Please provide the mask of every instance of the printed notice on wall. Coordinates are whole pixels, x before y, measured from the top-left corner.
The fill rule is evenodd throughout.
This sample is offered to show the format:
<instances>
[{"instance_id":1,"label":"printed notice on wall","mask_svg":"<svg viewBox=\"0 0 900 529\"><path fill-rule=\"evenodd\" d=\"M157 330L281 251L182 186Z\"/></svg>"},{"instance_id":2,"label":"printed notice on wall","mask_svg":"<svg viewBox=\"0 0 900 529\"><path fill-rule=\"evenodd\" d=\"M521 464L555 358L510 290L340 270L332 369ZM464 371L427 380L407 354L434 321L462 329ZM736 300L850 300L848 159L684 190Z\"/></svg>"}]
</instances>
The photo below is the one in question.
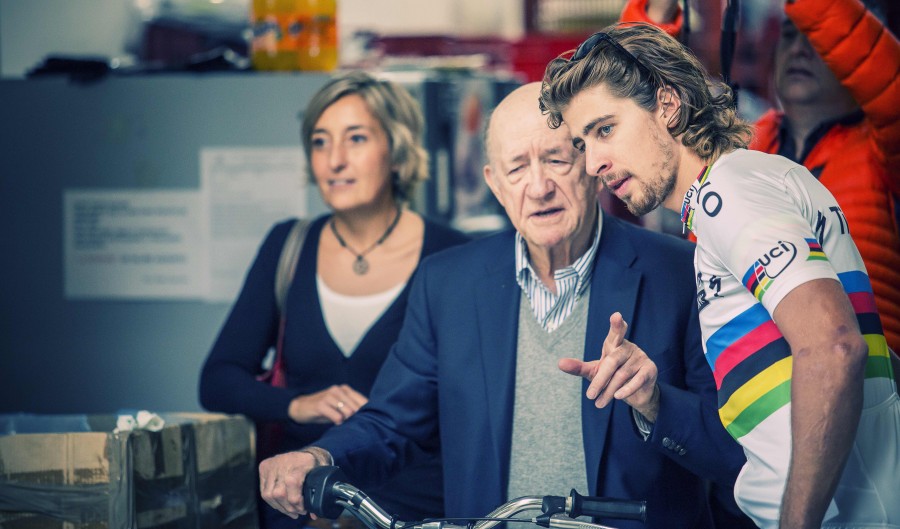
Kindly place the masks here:
<instances>
[{"instance_id":1,"label":"printed notice on wall","mask_svg":"<svg viewBox=\"0 0 900 529\"><path fill-rule=\"evenodd\" d=\"M202 298L207 288L204 273L206 265L201 229L199 195L196 191L174 191L64 190L64 237L65 293L67 298L179 299Z\"/></svg>"},{"instance_id":2,"label":"printed notice on wall","mask_svg":"<svg viewBox=\"0 0 900 529\"><path fill-rule=\"evenodd\" d=\"M305 158L299 146L290 147L238 148L205 148L201 150L201 200L204 213L205 231L208 235L209 279L208 300L231 302L236 298L247 272L266 234L275 223L293 217L303 217L306 212L306 173Z\"/></svg>"}]
</instances>

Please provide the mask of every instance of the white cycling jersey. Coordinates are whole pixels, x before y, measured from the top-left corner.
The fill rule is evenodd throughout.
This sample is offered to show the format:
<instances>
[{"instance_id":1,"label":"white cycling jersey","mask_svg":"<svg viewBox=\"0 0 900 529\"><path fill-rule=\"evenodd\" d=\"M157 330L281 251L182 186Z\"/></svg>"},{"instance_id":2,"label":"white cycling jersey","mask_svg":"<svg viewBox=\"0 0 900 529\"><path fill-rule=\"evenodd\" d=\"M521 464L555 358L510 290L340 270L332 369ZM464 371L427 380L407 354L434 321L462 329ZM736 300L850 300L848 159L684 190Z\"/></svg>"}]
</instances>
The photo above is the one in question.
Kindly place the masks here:
<instances>
[{"instance_id":1,"label":"white cycling jersey","mask_svg":"<svg viewBox=\"0 0 900 529\"><path fill-rule=\"evenodd\" d=\"M792 360L790 348L771 317L779 302L794 288L813 279L832 278L840 281L852 304L870 353L866 369L864 410L853 449L823 527L863 528L900 527L900 403L892 375L889 355L866 270L850 234L847 221L832 195L802 166L781 157L741 149L722 156L700 176L684 197L683 218L698 240L695 256L698 306L706 358L713 371L718 389L719 414L725 427L744 448L748 458L734 489L739 506L761 527L776 527L790 460L791 444L791 386Z\"/></svg>"}]
</instances>

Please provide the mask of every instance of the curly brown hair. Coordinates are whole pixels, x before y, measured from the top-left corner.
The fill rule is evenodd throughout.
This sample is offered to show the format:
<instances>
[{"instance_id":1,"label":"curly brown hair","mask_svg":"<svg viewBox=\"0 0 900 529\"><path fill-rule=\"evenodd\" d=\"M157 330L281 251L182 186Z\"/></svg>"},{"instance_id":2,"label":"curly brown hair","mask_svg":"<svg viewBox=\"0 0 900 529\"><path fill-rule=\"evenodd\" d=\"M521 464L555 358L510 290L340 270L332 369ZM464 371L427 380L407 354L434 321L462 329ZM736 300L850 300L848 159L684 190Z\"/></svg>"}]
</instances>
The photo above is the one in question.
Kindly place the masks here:
<instances>
[{"instance_id":1,"label":"curly brown hair","mask_svg":"<svg viewBox=\"0 0 900 529\"><path fill-rule=\"evenodd\" d=\"M657 110L659 89L671 89L680 97L680 109L668 124L669 132L702 159L708 161L736 148L746 148L752 134L752 128L737 115L732 89L726 84L712 79L691 51L657 27L642 23L618 23L603 30L607 37L599 40L592 50L583 50L584 56L574 59L566 53L548 63L543 80L540 101L541 110L548 114L548 122L553 129L563 123L562 112L582 90L603 84L615 97L631 99L642 108L651 112ZM603 41L612 39L612 44Z\"/></svg>"}]
</instances>

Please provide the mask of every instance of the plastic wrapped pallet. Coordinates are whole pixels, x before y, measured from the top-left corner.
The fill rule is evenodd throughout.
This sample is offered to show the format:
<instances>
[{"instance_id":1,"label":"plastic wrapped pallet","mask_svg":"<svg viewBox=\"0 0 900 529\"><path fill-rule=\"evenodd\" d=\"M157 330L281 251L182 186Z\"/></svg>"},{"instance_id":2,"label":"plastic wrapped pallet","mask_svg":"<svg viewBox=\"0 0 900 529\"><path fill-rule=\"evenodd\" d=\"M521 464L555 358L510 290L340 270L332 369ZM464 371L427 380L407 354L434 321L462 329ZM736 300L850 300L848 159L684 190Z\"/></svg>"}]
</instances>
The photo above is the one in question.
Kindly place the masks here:
<instances>
[{"instance_id":1,"label":"plastic wrapped pallet","mask_svg":"<svg viewBox=\"0 0 900 529\"><path fill-rule=\"evenodd\" d=\"M165 424L159 431L135 430L116 431L116 415L63 416L21 415L0 416L0 440L0 527L7 529L54 527L70 529L191 528L256 528L254 444L252 424L242 417L211 414L175 414L160 414Z\"/></svg>"}]
</instances>

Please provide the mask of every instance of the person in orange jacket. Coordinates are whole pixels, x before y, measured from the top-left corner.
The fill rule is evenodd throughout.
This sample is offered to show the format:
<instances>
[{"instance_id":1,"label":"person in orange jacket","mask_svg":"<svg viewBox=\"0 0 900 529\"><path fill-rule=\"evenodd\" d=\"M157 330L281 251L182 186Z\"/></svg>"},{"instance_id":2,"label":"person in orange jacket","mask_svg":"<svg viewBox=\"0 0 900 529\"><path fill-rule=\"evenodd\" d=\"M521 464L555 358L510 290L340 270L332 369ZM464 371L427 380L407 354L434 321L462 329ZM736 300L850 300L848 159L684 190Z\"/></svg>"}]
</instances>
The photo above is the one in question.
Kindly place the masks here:
<instances>
[{"instance_id":1,"label":"person in orange jacket","mask_svg":"<svg viewBox=\"0 0 900 529\"><path fill-rule=\"evenodd\" d=\"M777 96L783 110L770 110L759 119L750 148L784 156L807 167L835 197L844 213L867 269L888 344L894 351L900 348L900 183L900 42L860 0L786 0L786 14L776 52L774 79ZM681 15L677 0L629 0L620 20L651 22L673 36L681 30Z\"/></svg>"}]
</instances>

